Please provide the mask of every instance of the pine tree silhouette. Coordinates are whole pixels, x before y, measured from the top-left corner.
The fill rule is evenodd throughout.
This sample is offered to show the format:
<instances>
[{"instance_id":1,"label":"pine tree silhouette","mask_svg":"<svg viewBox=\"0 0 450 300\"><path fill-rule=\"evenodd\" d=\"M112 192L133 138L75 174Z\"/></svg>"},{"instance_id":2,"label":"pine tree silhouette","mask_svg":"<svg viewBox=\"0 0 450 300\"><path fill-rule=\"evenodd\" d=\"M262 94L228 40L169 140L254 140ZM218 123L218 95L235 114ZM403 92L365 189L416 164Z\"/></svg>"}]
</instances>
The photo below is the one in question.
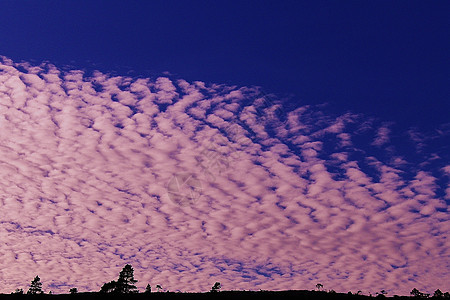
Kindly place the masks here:
<instances>
[{"instance_id":1,"label":"pine tree silhouette","mask_svg":"<svg viewBox=\"0 0 450 300\"><path fill-rule=\"evenodd\" d=\"M136 293L138 292L137 288L134 284L138 281L134 279L134 270L131 265L127 264L122 270L119 275L119 279L116 281L112 281L104 284L99 292L106 293L119 293L123 294L128 293Z\"/></svg>"},{"instance_id":2,"label":"pine tree silhouette","mask_svg":"<svg viewBox=\"0 0 450 300\"><path fill-rule=\"evenodd\" d=\"M134 284L138 281L134 279L134 270L131 265L127 264L120 273L119 275L119 279L117 281L117 292L120 293L136 293L138 292L137 288Z\"/></svg>"},{"instance_id":3,"label":"pine tree silhouette","mask_svg":"<svg viewBox=\"0 0 450 300\"><path fill-rule=\"evenodd\" d=\"M27 292L27 294L41 294L43 293L42 288L42 284L40 281L40 280L39 276L36 276L32 281L30 285L30 289Z\"/></svg>"}]
</instances>

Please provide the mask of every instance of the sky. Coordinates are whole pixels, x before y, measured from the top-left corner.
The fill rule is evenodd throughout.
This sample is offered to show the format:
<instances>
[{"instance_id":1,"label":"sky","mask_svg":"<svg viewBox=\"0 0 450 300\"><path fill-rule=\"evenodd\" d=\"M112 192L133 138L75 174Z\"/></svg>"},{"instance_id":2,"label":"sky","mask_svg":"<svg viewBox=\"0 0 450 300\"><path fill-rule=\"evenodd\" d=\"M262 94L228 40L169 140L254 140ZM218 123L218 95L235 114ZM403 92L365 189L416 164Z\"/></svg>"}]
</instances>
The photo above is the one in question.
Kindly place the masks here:
<instances>
[{"instance_id":1,"label":"sky","mask_svg":"<svg viewBox=\"0 0 450 300\"><path fill-rule=\"evenodd\" d=\"M103 283L116 279L125 264L132 264L141 291L149 283L173 291L207 291L218 280L225 289L258 290L313 289L318 282L339 292L355 291L408 295L413 287L432 293L437 287L445 291L450 269L449 244L450 163L449 72L449 3L445 1L316 1L312 2L292 1L215 1L154 1L146 4L136 1L1 1L0 20L0 225L0 292L9 293L17 288L27 289L30 281L39 274L45 290L63 294L75 286L81 291L97 291Z\"/></svg>"}]
</instances>

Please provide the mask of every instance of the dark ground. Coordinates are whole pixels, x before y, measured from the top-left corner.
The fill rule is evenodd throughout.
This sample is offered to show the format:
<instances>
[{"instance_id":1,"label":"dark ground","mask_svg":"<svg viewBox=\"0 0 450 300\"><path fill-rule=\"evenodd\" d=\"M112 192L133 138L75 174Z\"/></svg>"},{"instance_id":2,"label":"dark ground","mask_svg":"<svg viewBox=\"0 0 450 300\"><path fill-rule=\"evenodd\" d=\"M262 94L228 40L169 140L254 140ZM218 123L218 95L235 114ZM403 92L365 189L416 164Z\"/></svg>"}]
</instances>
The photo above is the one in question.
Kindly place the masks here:
<instances>
[{"instance_id":1,"label":"dark ground","mask_svg":"<svg viewBox=\"0 0 450 300\"><path fill-rule=\"evenodd\" d=\"M410 297L401 296L387 297L372 297L360 295L354 295L335 293L331 293L311 291L224 291L214 293L185 293L163 292L153 292L149 294L142 293L136 294L112 294L90 293L67 294L51 295L46 294L42 295L0 295L0 300L16 300L25 299L48 300L86 300L109 299L139 300L150 299L155 300L159 299L163 300L167 299L190 300L207 300L211 299L218 300L222 299L243 300L258 300L262 299L279 300L287 299L308 300L364 300L375 299L379 300L388 298L401 300L410 299Z\"/></svg>"}]
</instances>

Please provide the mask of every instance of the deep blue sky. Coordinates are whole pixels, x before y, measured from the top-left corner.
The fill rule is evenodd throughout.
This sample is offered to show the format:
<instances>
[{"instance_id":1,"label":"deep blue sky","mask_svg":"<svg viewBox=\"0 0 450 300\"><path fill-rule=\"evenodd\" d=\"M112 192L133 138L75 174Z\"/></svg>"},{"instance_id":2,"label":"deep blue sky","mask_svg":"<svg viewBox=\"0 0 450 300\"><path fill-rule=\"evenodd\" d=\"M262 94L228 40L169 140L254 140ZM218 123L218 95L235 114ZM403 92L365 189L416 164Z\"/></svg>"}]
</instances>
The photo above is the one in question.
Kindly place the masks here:
<instances>
[{"instance_id":1,"label":"deep blue sky","mask_svg":"<svg viewBox=\"0 0 450 300\"><path fill-rule=\"evenodd\" d=\"M450 1L198 1L78 1L0 1L0 54L16 60L46 60L60 64L74 63L77 67L93 64L103 71L132 69L138 74L157 74L166 70L188 80L245 85L261 85L266 91L295 95L294 99L303 103L315 103L330 102L335 109L362 112L399 123L404 128L414 126L430 129L450 120L449 87L449 23Z\"/></svg>"}]
</instances>

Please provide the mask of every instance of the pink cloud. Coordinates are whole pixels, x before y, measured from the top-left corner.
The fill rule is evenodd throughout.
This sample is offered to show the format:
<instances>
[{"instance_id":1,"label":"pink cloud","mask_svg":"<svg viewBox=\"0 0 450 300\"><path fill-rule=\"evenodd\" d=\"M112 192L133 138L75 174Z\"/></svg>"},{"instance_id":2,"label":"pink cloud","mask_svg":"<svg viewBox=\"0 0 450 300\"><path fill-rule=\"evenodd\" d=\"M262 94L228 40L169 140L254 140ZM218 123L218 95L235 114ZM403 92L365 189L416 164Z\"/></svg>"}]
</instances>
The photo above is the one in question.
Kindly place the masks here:
<instances>
[{"instance_id":1,"label":"pink cloud","mask_svg":"<svg viewBox=\"0 0 450 300\"><path fill-rule=\"evenodd\" d=\"M378 129L376 137L373 142L372 145L379 146L381 146L389 142L390 140L390 134L391 130L386 126L383 126Z\"/></svg>"},{"instance_id":2,"label":"pink cloud","mask_svg":"<svg viewBox=\"0 0 450 300\"><path fill-rule=\"evenodd\" d=\"M0 66L0 202L4 211L0 222L2 283L1 292L8 293L17 288L25 288L35 275L40 274L46 291L67 292L71 286L83 291L97 291L103 283L114 279L126 263L132 264L141 290L148 284L161 284L168 290L207 291L215 281L220 281L225 289L313 289L318 281L327 288L342 292L360 290L367 293L385 289L391 293L408 294L412 287L430 291L445 287L445 279L448 274L448 204L448 185L442 189L438 182L448 179L448 166L444 164L435 170L413 168L407 157L398 155L390 161L374 155L372 146L360 147L358 137L377 131L374 146L391 146L391 130L373 120L369 124L357 115L328 116L316 107L302 106L286 113L286 121L275 118L279 103L267 104L256 88L243 88L159 78L155 81L95 73L90 79L79 71L64 72L51 65L37 67L21 64L29 73L19 71L13 61L4 58ZM189 205L180 206L170 198L168 183L177 174L192 174L201 184L201 196Z\"/></svg>"}]
</instances>

